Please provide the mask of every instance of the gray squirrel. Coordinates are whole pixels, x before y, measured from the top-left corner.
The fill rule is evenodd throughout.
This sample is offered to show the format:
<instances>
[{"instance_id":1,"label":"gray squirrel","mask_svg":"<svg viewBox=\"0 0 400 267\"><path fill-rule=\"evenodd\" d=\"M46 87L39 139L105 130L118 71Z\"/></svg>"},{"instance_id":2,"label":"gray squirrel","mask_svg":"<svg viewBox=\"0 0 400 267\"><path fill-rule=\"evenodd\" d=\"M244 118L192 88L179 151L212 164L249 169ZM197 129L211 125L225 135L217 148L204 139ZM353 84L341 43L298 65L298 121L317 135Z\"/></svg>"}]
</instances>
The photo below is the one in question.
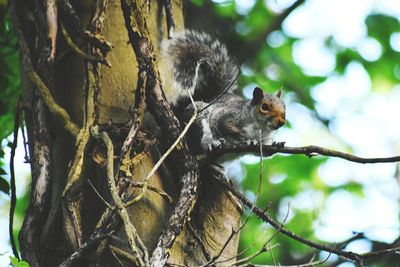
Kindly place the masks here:
<instances>
[{"instance_id":1,"label":"gray squirrel","mask_svg":"<svg viewBox=\"0 0 400 267\"><path fill-rule=\"evenodd\" d=\"M254 88L252 99L246 99L231 92L237 88L236 81L239 69L236 63L229 57L226 47L218 41L212 39L208 34L187 30L175 35L173 39L166 41L162 46L160 64L165 64L161 70L172 70L172 73L161 73L165 95L178 117L187 123L194 111L194 106L190 99L191 95L197 108L201 112L188 134L189 148L195 153L203 153L224 143L235 144L239 142L254 141L270 142L271 133L285 123L285 103L280 99L281 91L274 94L265 93L258 87ZM227 89L227 92L210 105L208 104L216 98ZM168 84L164 82L173 81Z\"/></svg>"}]
</instances>

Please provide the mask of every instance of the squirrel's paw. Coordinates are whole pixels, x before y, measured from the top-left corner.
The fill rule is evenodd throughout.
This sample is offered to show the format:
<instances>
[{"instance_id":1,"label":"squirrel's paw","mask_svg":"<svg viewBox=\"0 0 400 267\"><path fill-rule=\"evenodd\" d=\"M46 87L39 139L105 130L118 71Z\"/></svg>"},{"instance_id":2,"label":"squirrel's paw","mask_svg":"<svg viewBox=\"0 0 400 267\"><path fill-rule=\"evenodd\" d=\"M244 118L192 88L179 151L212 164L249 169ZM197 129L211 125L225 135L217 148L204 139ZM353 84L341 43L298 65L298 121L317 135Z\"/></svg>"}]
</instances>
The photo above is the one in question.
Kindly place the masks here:
<instances>
[{"instance_id":1,"label":"squirrel's paw","mask_svg":"<svg viewBox=\"0 0 400 267\"><path fill-rule=\"evenodd\" d=\"M284 146L286 142L282 141L284 142L280 142L274 141L272 144L272 145L280 148L284 147Z\"/></svg>"},{"instance_id":2,"label":"squirrel's paw","mask_svg":"<svg viewBox=\"0 0 400 267\"><path fill-rule=\"evenodd\" d=\"M213 140L211 144L209 144L208 149L210 152L217 148L221 148L222 146L225 142L225 140L221 138L222 139Z\"/></svg>"},{"instance_id":3,"label":"squirrel's paw","mask_svg":"<svg viewBox=\"0 0 400 267\"><path fill-rule=\"evenodd\" d=\"M247 140L247 145L250 146L255 145L259 145L259 141L257 140Z\"/></svg>"}]
</instances>

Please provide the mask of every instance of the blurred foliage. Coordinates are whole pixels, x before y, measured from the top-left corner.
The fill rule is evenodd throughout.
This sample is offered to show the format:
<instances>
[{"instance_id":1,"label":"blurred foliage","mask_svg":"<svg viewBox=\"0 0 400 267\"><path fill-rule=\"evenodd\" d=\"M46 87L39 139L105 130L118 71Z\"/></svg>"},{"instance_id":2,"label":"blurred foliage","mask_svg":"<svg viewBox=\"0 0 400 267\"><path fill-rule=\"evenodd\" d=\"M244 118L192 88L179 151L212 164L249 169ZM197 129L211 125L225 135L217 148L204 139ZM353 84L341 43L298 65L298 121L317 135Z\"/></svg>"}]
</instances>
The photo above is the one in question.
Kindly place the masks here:
<instances>
[{"instance_id":1,"label":"blurred foliage","mask_svg":"<svg viewBox=\"0 0 400 267\"><path fill-rule=\"evenodd\" d=\"M8 180L10 175L5 170L5 165L9 163L4 161L4 157L5 155L4 148L11 147L12 142L9 138L13 131L16 101L20 91L19 56L16 36L13 31L11 22L6 10L6 1L1 1L0 4L0 145L0 194L9 194L9 190L10 186ZM23 197L19 198L17 204L15 214L14 236L18 246L19 246L18 239L19 229L22 223L23 218L28 202L29 195L26 191ZM16 258L11 258L12 266L28 266L26 262L18 262ZM4 232L4 238L6 235Z\"/></svg>"},{"instance_id":2,"label":"blurred foliage","mask_svg":"<svg viewBox=\"0 0 400 267\"><path fill-rule=\"evenodd\" d=\"M0 5L0 142L8 144L5 140L13 131L14 117L17 97L19 93L20 78L19 77L19 57L17 49L17 42L15 34L13 33L11 24L4 5ZM6 173L3 166L4 151L2 146L0 146L0 191L8 194L9 188L8 182L3 178Z\"/></svg>"},{"instance_id":3,"label":"blurred foliage","mask_svg":"<svg viewBox=\"0 0 400 267\"><path fill-rule=\"evenodd\" d=\"M382 55L376 60L366 60L355 47L342 47L329 36L325 40L324 46L336 55L336 66L332 73L322 76L308 76L301 67L294 62L293 55L294 46L301 40L289 36L279 27L271 28L280 15L267 6L274 1L255 0L253 6L242 1L224 0L212 1L192 0L192 5L187 6L187 27L207 32L221 39L228 47L229 52L239 60L242 72L239 82L241 86L257 84L266 91L273 92L281 88L290 96L290 100L307 108L314 117L324 125L329 134L330 118L324 118L317 113L315 101L311 94L311 88L327 80L331 74L342 75L350 63L355 62L362 64L369 74L374 90L387 91L400 82L400 54L392 48L390 41L393 33L400 32L400 23L398 19L387 15L372 13L364 20L367 28L368 39L377 41L382 48ZM365 197L363 185L353 181L336 186L327 186L319 176L318 170L322 164L326 162L326 158L308 158L304 156L294 155L292 156L275 156L264 161L262 186L256 203L262 208L267 207L268 214L285 224L287 228L305 238L321 242L314 234L319 221L319 216L328 197L337 190L345 190L360 198ZM254 258L252 262L262 264L299 264L308 262L313 256L318 256L318 252L283 235L275 235L277 231L257 218L251 217L241 233L240 240L240 251L246 251L239 257L243 258L253 255L272 237L271 241L267 243L267 248L275 245L279 245ZM253 200L257 193L260 165L256 163L242 166L245 171L245 176L241 182L241 190ZM400 257L390 256L374 261L375 266L396 266ZM314 205L306 206L302 202L304 194L308 196L315 196ZM331 255L331 263L340 259ZM250 9L242 10L238 2ZM286 127L290 127L292 122L288 121ZM378 242L371 240L372 246ZM296 1L285 1L290 4ZM325 255L319 259L324 260Z\"/></svg>"},{"instance_id":4,"label":"blurred foliage","mask_svg":"<svg viewBox=\"0 0 400 267\"><path fill-rule=\"evenodd\" d=\"M30 265L29 266L28 262L21 260L21 261L19 260L15 257L10 257L11 265L11 266L16 267L29 267Z\"/></svg>"}]
</instances>

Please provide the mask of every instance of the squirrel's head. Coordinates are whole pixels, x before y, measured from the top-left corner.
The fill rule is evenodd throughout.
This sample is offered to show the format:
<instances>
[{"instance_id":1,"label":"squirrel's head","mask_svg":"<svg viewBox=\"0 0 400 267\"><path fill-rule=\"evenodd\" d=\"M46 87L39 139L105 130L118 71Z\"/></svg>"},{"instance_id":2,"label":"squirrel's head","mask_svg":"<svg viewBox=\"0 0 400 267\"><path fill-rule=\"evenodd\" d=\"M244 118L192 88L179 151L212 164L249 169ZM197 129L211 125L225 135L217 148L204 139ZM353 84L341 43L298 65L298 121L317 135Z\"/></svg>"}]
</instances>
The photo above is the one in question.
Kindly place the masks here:
<instances>
[{"instance_id":1,"label":"squirrel's head","mask_svg":"<svg viewBox=\"0 0 400 267\"><path fill-rule=\"evenodd\" d=\"M280 99L281 95L281 90L274 94L267 94L269 93L264 94L263 90L259 87L255 87L253 91L253 97L251 103L251 105L255 106L255 110L259 116L266 119L266 121L270 124L273 129L277 129L285 124L285 107L284 102Z\"/></svg>"}]
</instances>

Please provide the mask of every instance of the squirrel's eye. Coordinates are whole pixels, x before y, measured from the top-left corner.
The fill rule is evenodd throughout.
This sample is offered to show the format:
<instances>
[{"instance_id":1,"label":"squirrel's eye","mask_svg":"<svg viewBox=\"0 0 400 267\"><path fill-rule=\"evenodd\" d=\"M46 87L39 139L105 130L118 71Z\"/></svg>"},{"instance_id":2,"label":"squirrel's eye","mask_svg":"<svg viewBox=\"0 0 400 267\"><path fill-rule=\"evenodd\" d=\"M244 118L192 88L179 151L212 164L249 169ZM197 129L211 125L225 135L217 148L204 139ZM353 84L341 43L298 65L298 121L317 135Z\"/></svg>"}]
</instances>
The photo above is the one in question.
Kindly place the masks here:
<instances>
[{"instance_id":1,"label":"squirrel's eye","mask_svg":"<svg viewBox=\"0 0 400 267\"><path fill-rule=\"evenodd\" d=\"M267 112L269 110L269 106L267 104L263 103L261 106L261 111L263 112Z\"/></svg>"}]
</instances>

